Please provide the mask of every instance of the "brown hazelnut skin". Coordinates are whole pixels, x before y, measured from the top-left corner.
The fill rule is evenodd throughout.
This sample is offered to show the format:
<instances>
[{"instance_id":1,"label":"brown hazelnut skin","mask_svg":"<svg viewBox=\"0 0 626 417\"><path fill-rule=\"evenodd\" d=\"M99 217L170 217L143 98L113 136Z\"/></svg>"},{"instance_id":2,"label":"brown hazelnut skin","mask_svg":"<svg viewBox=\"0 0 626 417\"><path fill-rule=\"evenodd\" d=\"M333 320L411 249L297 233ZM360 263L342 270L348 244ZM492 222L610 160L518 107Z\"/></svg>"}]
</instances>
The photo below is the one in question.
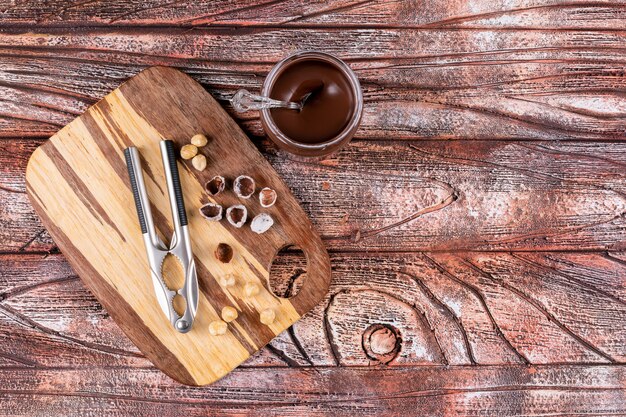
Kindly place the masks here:
<instances>
[{"instance_id":1,"label":"brown hazelnut skin","mask_svg":"<svg viewBox=\"0 0 626 417\"><path fill-rule=\"evenodd\" d=\"M219 243L215 251L215 257L220 261L223 263L228 263L232 260L233 256L233 250L231 246L227 244L223 243Z\"/></svg>"}]
</instances>

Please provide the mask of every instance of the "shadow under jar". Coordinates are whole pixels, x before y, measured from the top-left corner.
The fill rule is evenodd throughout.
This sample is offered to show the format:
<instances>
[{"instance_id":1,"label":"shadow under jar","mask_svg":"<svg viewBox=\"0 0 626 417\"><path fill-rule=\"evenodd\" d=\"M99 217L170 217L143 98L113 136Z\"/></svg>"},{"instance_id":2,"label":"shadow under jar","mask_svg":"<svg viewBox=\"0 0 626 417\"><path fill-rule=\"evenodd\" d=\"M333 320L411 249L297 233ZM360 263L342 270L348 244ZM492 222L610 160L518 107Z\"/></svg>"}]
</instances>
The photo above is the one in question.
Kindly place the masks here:
<instances>
[{"instance_id":1,"label":"shadow under jar","mask_svg":"<svg viewBox=\"0 0 626 417\"><path fill-rule=\"evenodd\" d=\"M317 157L326 156L337 151L350 141L358 128L362 116L363 98L359 82L356 76L346 63L329 54L311 51L305 51L296 53L280 61L270 72L265 80L261 94L276 100L300 102L305 98L304 104L300 110L280 108L262 109L260 117L265 132L277 146L293 154L308 157Z\"/></svg>"}]
</instances>

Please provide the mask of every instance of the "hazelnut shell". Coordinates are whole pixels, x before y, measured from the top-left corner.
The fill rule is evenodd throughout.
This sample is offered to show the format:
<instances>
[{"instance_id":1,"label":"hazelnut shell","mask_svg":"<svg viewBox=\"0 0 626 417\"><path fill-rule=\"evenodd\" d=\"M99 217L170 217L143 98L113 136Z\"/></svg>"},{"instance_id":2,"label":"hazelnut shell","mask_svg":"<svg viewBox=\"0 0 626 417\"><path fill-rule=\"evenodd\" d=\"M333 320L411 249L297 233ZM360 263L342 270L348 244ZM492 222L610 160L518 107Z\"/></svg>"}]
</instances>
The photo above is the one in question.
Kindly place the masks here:
<instances>
[{"instance_id":1,"label":"hazelnut shell","mask_svg":"<svg viewBox=\"0 0 626 417\"><path fill-rule=\"evenodd\" d=\"M221 193L225 188L226 182L223 176L218 175L215 176L205 184L205 188L209 195L215 196Z\"/></svg>"},{"instance_id":2,"label":"hazelnut shell","mask_svg":"<svg viewBox=\"0 0 626 417\"><path fill-rule=\"evenodd\" d=\"M266 187L259 192L259 201L261 206L265 208L266 208L270 207L274 205L277 199L277 195L276 191L270 188Z\"/></svg>"},{"instance_id":3,"label":"hazelnut shell","mask_svg":"<svg viewBox=\"0 0 626 417\"><path fill-rule=\"evenodd\" d=\"M223 209L221 205L213 203L207 203L200 207L199 211L202 216L206 219L210 221L220 221L223 216Z\"/></svg>"},{"instance_id":4,"label":"hazelnut shell","mask_svg":"<svg viewBox=\"0 0 626 417\"><path fill-rule=\"evenodd\" d=\"M258 234L264 233L272 227L274 223L273 219L270 215L265 213L261 213L254 217L250 225L252 231Z\"/></svg>"},{"instance_id":5,"label":"hazelnut shell","mask_svg":"<svg viewBox=\"0 0 626 417\"><path fill-rule=\"evenodd\" d=\"M247 219L247 210L245 206L241 205L230 206L226 211L226 217L229 223L237 228L241 228L245 223Z\"/></svg>"},{"instance_id":6,"label":"hazelnut shell","mask_svg":"<svg viewBox=\"0 0 626 417\"><path fill-rule=\"evenodd\" d=\"M234 180L233 189L236 195L241 198L246 199L250 198L254 194L255 188L255 181L250 177L245 175L241 175Z\"/></svg>"}]
</instances>

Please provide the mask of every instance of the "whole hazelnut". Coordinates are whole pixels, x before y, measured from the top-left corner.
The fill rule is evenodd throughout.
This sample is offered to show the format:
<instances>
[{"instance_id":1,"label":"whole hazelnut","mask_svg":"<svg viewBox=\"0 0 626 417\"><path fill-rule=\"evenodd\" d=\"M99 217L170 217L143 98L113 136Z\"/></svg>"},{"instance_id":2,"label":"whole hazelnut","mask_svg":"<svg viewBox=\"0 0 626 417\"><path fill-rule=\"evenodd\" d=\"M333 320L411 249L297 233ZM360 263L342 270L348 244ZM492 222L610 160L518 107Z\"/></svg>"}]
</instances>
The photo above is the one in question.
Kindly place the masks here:
<instances>
[{"instance_id":1,"label":"whole hazelnut","mask_svg":"<svg viewBox=\"0 0 626 417\"><path fill-rule=\"evenodd\" d=\"M201 154L198 154L192 158L192 165L195 169L199 171L203 171L206 168L207 164L207 160L205 156Z\"/></svg>"},{"instance_id":2,"label":"whole hazelnut","mask_svg":"<svg viewBox=\"0 0 626 417\"><path fill-rule=\"evenodd\" d=\"M250 282L245 284L243 291L244 291L245 296L250 297L257 295L260 291L259 286L255 283Z\"/></svg>"},{"instance_id":3,"label":"whole hazelnut","mask_svg":"<svg viewBox=\"0 0 626 417\"><path fill-rule=\"evenodd\" d=\"M260 320L262 324L268 325L273 323L275 319L275 313L273 309L264 309L260 314Z\"/></svg>"},{"instance_id":4,"label":"whole hazelnut","mask_svg":"<svg viewBox=\"0 0 626 417\"><path fill-rule=\"evenodd\" d=\"M185 144L181 149L180 154L183 159L188 160L192 158L198 154L198 149L195 145L189 144Z\"/></svg>"},{"instance_id":5,"label":"whole hazelnut","mask_svg":"<svg viewBox=\"0 0 626 417\"><path fill-rule=\"evenodd\" d=\"M215 320L217 321L212 321L209 325L209 333L214 336L221 335L225 334L227 330L228 326L227 323L221 320Z\"/></svg>"},{"instance_id":6,"label":"whole hazelnut","mask_svg":"<svg viewBox=\"0 0 626 417\"><path fill-rule=\"evenodd\" d=\"M220 278L220 284L225 287L230 287L234 286L236 282L235 277L234 275L229 273L224 275Z\"/></svg>"},{"instance_id":7,"label":"whole hazelnut","mask_svg":"<svg viewBox=\"0 0 626 417\"><path fill-rule=\"evenodd\" d=\"M232 260L233 256L233 250L231 246L225 243L220 243L217 247L214 252L215 256L220 262L224 263L228 263Z\"/></svg>"},{"instance_id":8,"label":"whole hazelnut","mask_svg":"<svg viewBox=\"0 0 626 417\"><path fill-rule=\"evenodd\" d=\"M221 314L223 321L227 322L232 322L233 320L237 319L238 315L238 313L236 309L230 306L225 306L222 310Z\"/></svg>"},{"instance_id":9,"label":"whole hazelnut","mask_svg":"<svg viewBox=\"0 0 626 417\"><path fill-rule=\"evenodd\" d=\"M208 142L208 140L206 136L200 133L195 135L191 138L191 144L195 145L197 147L201 147L205 146Z\"/></svg>"},{"instance_id":10,"label":"whole hazelnut","mask_svg":"<svg viewBox=\"0 0 626 417\"><path fill-rule=\"evenodd\" d=\"M205 184L205 188L211 196L215 196L222 192L225 188L225 178L220 175L215 176Z\"/></svg>"}]
</instances>

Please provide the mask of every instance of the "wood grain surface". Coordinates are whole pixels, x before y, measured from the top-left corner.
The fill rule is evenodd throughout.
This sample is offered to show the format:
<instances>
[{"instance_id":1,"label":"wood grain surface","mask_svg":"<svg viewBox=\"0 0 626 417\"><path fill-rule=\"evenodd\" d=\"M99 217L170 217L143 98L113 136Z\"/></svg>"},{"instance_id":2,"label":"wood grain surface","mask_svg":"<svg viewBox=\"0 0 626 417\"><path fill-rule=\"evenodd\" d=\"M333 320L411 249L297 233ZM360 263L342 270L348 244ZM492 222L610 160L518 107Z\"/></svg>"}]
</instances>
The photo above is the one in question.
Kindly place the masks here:
<instances>
[{"instance_id":1,"label":"wood grain surface","mask_svg":"<svg viewBox=\"0 0 626 417\"><path fill-rule=\"evenodd\" d=\"M97 1L0 2L0 316L0 413L7 415L376 415L626 415L624 309L626 278L624 187L624 141L626 137L624 3L617 1L492 0L447 2L381 1L197 1ZM290 187L329 247L334 278L324 303L222 381L200 390L183 387L151 367L77 278L42 227L25 197L24 170L29 154L47 138L125 80L151 65L175 66L192 76L219 100L241 87L256 90L275 61L298 49L321 49L345 59L360 77L366 98L363 124L352 144L330 161L310 163L297 162L266 143L256 113L236 115L221 101ZM269 277L288 295L307 277L296 253L287 252Z\"/></svg>"}]
</instances>

